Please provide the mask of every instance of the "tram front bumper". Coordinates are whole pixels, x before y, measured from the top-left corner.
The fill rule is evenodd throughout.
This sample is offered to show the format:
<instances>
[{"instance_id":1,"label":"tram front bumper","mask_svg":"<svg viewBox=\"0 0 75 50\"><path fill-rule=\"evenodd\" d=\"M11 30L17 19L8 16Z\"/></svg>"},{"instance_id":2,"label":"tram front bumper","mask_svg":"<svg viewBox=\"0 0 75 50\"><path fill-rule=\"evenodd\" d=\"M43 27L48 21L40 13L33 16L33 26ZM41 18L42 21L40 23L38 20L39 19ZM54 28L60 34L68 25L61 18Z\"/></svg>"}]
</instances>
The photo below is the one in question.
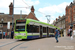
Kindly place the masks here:
<instances>
[{"instance_id":1,"label":"tram front bumper","mask_svg":"<svg viewBox=\"0 0 75 50\"><path fill-rule=\"evenodd\" d=\"M25 36L14 36L15 39L27 39L27 37Z\"/></svg>"}]
</instances>

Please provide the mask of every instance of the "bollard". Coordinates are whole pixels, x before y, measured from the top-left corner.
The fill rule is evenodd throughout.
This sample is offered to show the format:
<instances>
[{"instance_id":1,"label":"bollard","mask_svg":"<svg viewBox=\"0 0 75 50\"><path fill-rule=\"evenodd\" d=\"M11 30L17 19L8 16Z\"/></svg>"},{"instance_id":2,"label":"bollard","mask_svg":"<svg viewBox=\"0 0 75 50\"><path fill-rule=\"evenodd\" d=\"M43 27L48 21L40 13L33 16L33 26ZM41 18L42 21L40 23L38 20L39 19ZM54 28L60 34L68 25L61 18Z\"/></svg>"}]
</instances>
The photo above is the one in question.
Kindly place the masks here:
<instances>
[{"instance_id":1,"label":"bollard","mask_svg":"<svg viewBox=\"0 0 75 50\"><path fill-rule=\"evenodd\" d=\"M62 33L61 36L62 38Z\"/></svg>"}]
</instances>

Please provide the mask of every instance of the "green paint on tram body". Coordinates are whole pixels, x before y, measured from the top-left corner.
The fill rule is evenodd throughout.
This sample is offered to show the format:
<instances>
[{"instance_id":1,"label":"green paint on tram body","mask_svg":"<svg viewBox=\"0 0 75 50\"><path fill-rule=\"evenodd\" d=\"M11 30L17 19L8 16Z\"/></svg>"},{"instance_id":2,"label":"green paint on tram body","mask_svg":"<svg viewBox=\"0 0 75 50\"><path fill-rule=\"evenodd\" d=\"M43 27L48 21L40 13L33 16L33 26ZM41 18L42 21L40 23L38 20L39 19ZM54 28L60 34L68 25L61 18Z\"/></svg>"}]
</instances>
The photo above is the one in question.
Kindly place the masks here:
<instances>
[{"instance_id":1,"label":"green paint on tram body","mask_svg":"<svg viewBox=\"0 0 75 50\"><path fill-rule=\"evenodd\" d=\"M36 22L37 24L46 26L46 27L48 27L50 26L53 27L55 29L56 28L60 30L61 29L53 25L50 24L47 24L48 23L40 22L41 21L33 20L33 19L16 19L16 21L15 21L15 25L14 25L14 37L15 39L27 39L27 36L35 36L35 35L40 35L40 33L38 34L27 35L28 32L27 32L27 25L30 24L30 22L34 22L34 24L33 25L35 25ZM25 26L25 30L24 31L21 31L21 30L23 30L22 28L20 31L18 30L18 31L16 31L17 30L16 28L18 28L19 26L22 26L20 24L22 24L22 25L25 24L24 26ZM23 33L24 35L18 35ZM22 21L24 22L25 21L25 23L21 23ZM42 35L47 35L47 34L42 34ZM18 20L18 23L16 23L17 20ZM23 21L23 20L25 20ZM18 26L18 27L17 27ZM25 35L25 36L24 36Z\"/></svg>"}]
</instances>

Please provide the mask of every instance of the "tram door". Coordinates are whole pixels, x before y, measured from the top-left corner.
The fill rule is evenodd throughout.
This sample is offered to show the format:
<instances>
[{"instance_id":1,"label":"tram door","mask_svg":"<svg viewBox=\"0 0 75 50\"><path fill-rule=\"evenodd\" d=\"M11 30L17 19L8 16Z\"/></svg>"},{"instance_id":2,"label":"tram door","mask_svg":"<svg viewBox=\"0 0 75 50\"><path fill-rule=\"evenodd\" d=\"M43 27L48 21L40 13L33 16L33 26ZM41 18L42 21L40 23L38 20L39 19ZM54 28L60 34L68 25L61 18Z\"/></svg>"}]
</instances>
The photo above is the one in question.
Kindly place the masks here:
<instances>
[{"instance_id":1,"label":"tram door","mask_svg":"<svg viewBox=\"0 0 75 50\"><path fill-rule=\"evenodd\" d=\"M47 38L49 35L49 28L47 26Z\"/></svg>"},{"instance_id":2,"label":"tram door","mask_svg":"<svg viewBox=\"0 0 75 50\"><path fill-rule=\"evenodd\" d=\"M40 26L40 37L42 37L42 33L43 31L42 26Z\"/></svg>"}]
</instances>

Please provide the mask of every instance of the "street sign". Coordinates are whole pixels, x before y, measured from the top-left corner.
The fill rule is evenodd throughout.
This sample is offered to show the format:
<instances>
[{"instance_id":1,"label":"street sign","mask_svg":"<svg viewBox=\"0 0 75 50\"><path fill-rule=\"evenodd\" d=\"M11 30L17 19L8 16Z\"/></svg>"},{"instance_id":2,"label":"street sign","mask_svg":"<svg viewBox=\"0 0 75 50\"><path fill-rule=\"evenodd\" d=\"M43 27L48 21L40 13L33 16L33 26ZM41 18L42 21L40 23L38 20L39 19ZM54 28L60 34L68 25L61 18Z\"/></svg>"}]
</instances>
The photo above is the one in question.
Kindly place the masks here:
<instances>
[{"instance_id":1,"label":"street sign","mask_svg":"<svg viewBox=\"0 0 75 50\"><path fill-rule=\"evenodd\" d=\"M10 29L10 22L8 22L7 25L7 29Z\"/></svg>"}]
</instances>

